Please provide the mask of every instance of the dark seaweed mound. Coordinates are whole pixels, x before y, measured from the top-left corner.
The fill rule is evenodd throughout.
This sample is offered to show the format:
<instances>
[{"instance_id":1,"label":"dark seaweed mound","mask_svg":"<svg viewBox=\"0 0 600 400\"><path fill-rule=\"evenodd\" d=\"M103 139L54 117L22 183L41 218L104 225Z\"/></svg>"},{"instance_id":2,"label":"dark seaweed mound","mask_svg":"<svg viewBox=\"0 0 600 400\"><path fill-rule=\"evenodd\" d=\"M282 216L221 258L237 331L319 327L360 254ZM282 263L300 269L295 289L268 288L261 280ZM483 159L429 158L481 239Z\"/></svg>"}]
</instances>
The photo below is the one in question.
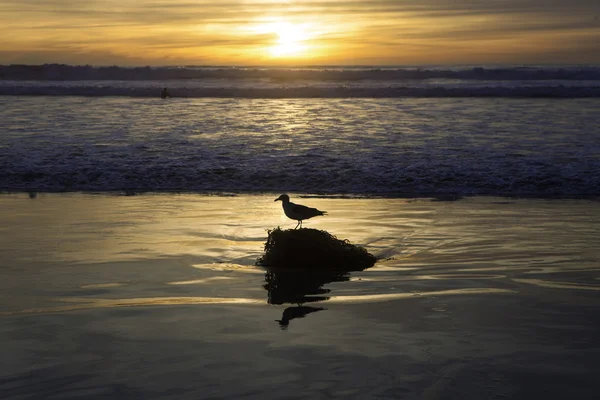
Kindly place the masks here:
<instances>
[{"instance_id":1,"label":"dark seaweed mound","mask_svg":"<svg viewBox=\"0 0 600 400\"><path fill-rule=\"evenodd\" d=\"M368 252L365 248L352 244L347 240L340 240L326 231L314 229L298 229L282 230L278 228L268 231L268 238L265 244L265 253L257 260L256 265L267 267L325 269L339 269L347 271L359 271L373 266L378 259Z\"/></svg>"}]
</instances>

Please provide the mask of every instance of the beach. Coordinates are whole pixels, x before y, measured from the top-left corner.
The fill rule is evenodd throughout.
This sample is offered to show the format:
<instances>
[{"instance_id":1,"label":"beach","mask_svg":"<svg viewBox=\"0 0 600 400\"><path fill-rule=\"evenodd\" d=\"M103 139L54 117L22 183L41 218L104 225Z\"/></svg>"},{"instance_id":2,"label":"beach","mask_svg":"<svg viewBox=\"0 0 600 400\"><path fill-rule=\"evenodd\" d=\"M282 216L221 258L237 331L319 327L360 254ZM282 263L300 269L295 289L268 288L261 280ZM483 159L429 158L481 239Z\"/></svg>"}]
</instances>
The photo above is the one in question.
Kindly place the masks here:
<instances>
[{"instance_id":1,"label":"beach","mask_svg":"<svg viewBox=\"0 0 600 400\"><path fill-rule=\"evenodd\" d=\"M592 199L535 199L483 196L438 199L289 193L293 201L328 211L328 215L305 221L304 227L320 229L362 246L380 259L372 269L340 275L269 271L254 264L262 252L269 228L293 229L297 222L287 219L275 199L282 193L243 194L153 193L130 195L107 193L16 193L0 195L0 259L0 390L2 399L168 399L298 399L315 398L376 399L597 398L600 352L600 267L596 250L599 234L600 204Z\"/></svg>"},{"instance_id":2,"label":"beach","mask_svg":"<svg viewBox=\"0 0 600 400\"><path fill-rule=\"evenodd\" d=\"M0 370L0 399L477 399L596 399L598 391L600 279L597 246L600 217L600 141L596 98L255 98L184 98L175 96L207 82L129 81L4 83L12 88L29 87L43 95L51 83L52 96L0 96L0 119L6 124L0 139ZM277 198L286 193L294 202L328 212L303 222L303 227L320 229L364 248L379 259L373 267L360 271L266 269L257 265L270 229L293 229L298 221L287 219ZM295 89L248 80L217 83L256 91L265 84L284 94L295 95ZM137 87L169 87L172 99L137 97ZM71 96L67 88L90 84L92 96ZM456 83L469 95L472 84L485 89L487 83L469 79ZM366 80L357 84L386 92L386 83ZM132 96L104 95L116 87ZM312 87L330 87L331 81L311 82ZM539 82L542 88L554 88L557 81ZM510 88L514 83L502 80L493 84ZM363 71L367 79L380 73Z\"/></svg>"}]
</instances>

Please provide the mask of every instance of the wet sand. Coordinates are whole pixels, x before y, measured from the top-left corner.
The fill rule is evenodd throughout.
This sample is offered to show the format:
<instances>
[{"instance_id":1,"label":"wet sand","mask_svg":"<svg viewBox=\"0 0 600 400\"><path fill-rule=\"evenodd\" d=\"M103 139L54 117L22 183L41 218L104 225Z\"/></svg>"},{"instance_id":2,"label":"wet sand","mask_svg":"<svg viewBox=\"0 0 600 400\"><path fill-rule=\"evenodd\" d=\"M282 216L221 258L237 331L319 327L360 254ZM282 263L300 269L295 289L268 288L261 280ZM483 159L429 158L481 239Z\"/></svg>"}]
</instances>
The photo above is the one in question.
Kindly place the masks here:
<instances>
[{"instance_id":1,"label":"wet sand","mask_svg":"<svg viewBox=\"0 0 600 400\"><path fill-rule=\"evenodd\" d=\"M285 219L275 194L249 196L40 194L31 200L26 194L0 195L0 261L0 399L84 398L89 399L305 399L309 398L380 399L475 399L494 398L595 399L599 390L600 362L600 266L597 245L600 234L600 203L583 200L535 200L476 197L453 201L422 199L353 199L292 196L292 200L330 212L328 216L305 221L305 227L324 229L341 238L363 245L382 260L369 270L344 274L303 271L268 271L253 264L261 252L269 227L293 228L296 222Z\"/></svg>"}]
</instances>

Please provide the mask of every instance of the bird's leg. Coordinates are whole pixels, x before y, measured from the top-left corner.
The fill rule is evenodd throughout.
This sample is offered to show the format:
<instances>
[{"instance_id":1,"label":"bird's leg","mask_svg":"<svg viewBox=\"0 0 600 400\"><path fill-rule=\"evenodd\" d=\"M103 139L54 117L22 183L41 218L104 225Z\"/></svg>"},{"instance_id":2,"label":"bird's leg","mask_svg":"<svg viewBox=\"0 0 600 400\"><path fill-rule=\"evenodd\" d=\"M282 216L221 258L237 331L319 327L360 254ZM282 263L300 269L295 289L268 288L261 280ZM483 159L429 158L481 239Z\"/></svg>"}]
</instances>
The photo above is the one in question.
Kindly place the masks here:
<instances>
[{"instance_id":1,"label":"bird's leg","mask_svg":"<svg viewBox=\"0 0 600 400\"><path fill-rule=\"evenodd\" d=\"M301 225L301 221L300 220L294 229L295 229L299 228L297 227Z\"/></svg>"},{"instance_id":2,"label":"bird's leg","mask_svg":"<svg viewBox=\"0 0 600 400\"><path fill-rule=\"evenodd\" d=\"M302 220L300 220L300 229L302 229Z\"/></svg>"}]
</instances>

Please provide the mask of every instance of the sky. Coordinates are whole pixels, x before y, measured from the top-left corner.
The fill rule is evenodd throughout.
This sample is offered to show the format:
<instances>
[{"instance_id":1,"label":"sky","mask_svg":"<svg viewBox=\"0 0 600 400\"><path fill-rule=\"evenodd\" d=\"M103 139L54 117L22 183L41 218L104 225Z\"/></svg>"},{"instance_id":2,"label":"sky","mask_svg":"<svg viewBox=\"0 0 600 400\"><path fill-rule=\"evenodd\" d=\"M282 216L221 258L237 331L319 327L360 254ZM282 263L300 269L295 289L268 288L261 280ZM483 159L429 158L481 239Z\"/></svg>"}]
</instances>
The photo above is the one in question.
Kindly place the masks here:
<instances>
[{"instance_id":1,"label":"sky","mask_svg":"<svg viewBox=\"0 0 600 400\"><path fill-rule=\"evenodd\" d=\"M507 64L600 64L600 0L293 0L283 1L261 0L0 0L0 64L37 64L50 63L139 66L190 65L440 65Z\"/></svg>"}]
</instances>

